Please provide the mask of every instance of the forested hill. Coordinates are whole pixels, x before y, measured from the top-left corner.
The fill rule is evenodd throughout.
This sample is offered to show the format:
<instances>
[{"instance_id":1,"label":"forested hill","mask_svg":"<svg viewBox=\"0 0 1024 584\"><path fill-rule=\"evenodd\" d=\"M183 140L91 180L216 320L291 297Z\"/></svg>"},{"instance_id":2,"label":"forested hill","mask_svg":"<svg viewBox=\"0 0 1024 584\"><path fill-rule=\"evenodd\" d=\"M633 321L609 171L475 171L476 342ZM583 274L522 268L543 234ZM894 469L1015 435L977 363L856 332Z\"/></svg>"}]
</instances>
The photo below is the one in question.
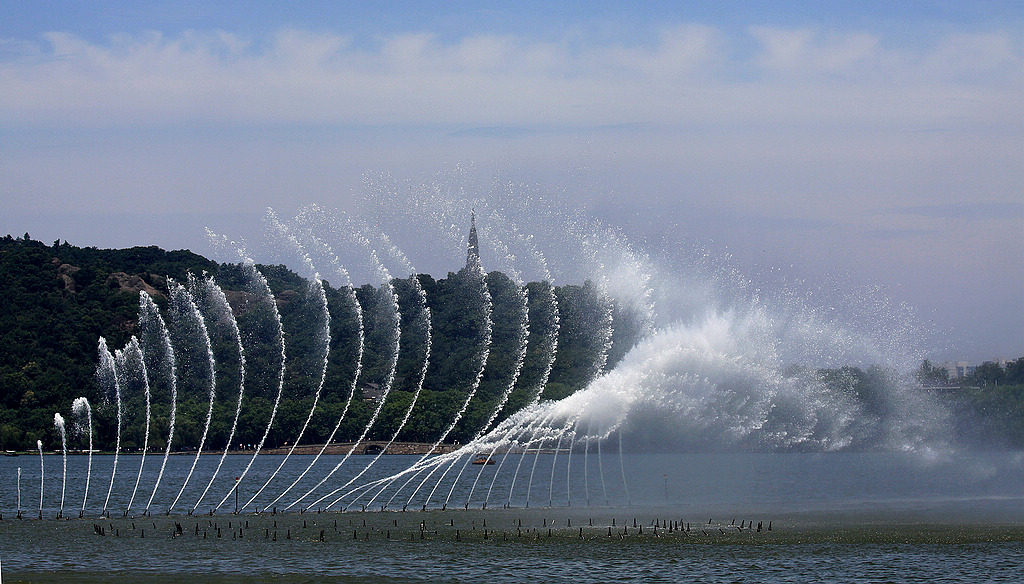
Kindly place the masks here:
<instances>
[{"instance_id":1,"label":"forested hill","mask_svg":"<svg viewBox=\"0 0 1024 584\"><path fill-rule=\"evenodd\" d=\"M115 399L97 380L99 338L124 357L133 336L145 343L146 328L139 324L140 292L153 298L167 324L177 366L174 449L186 450L198 447L209 410L209 353L215 355L216 394L206 449L224 448L238 414L233 446L258 444L273 416L267 448L293 443L313 410L303 444L324 443L337 425L334 442L356 441L382 402L367 439L390 439L406 419L399 441L432 442L440 438L465 405L465 412L445 440L464 443L485 427L498 405L508 400L491 426L526 405L540 390L542 399L559 399L583 387L595 375L614 366L642 335L644 319L602 296L591 282L554 287L542 281L521 287L499 272L486 274L487 296L482 296L479 275L461 270L438 280L426 274L353 289L324 286L324 293L284 266L256 266L267 280L272 299L243 266L217 263L188 251L167 251L154 247L109 250L35 241L26 236L0 238L0 450L33 450L38 438L49 451L60 447L53 414L72 419L72 400L84 395L93 406L95 448L112 450L117 429ZM1023 357L993 385L975 379L979 387L939 391L935 397L950 404L952 441L984 447L1024 447L1024 387L1021 383ZM211 344L208 352L168 299L175 281L192 287L208 273L224 292L239 327L245 351L245 377L241 376L238 346L222 316L207 321ZM814 371L820 381L862 400L867 415L887 416L893 372L874 367ZM142 449L147 421L140 366L127 357L122 362L123 449ZM169 376L152 350L145 357L151 396L148 449L163 452L171 418ZM280 314L285 348L285 376L279 377L281 354L272 306ZM70 433L69 448L84 448L88 441L80 434ZM546 385L541 386L553 349L555 357ZM401 329L395 354L395 304ZM490 349L478 383L483 346ZM429 369L422 371L429 338ZM610 340L606 334L609 320L615 325ZM380 401L390 378L393 389ZM360 328L364 341L360 360ZM330 318L324 321L324 301ZM321 333L329 323L329 338Z\"/></svg>"},{"instance_id":2,"label":"forested hill","mask_svg":"<svg viewBox=\"0 0 1024 584\"><path fill-rule=\"evenodd\" d=\"M230 301L247 346L245 387L235 444L255 444L260 440L279 390L282 397L267 447L293 441L320 390L315 413L302 443L325 441L344 409L356 370L360 316L351 300L354 294L361 308L365 345L357 391L334 441L356 440L376 407L390 367L394 307L382 287L365 285L353 291L326 286L331 336L327 371L321 387L322 347L311 327L323 311L310 283L282 266L257 266L267 279L283 322L288 364L282 390L278 387L273 345L252 307L252 283L239 265L217 263L191 252L145 247L115 250L35 241L27 235L0 239L0 450L32 449L39 438L49 450L60 444L52 422L56 411L69 419L73 400L82 395L92 403L97 448L112 448L116 425L111 396L103 396L96 376L99 338L105 338L112 352L123 347L138 330L139 294L149 292L167 319L169 278L185 284L191 275L211 274ZM492 309L490 330L486 332L478 288L458 272L440 280L427 275L392 282L402 322L394 384L369 438L388 438L397 429L423 378L423 386L400 440L432 441L442 434L473 388L485 331L490 337L490 352L480 385L449 441L467 441L486 421L515 378L515 384L499 419L525 405L539 387L558 323L557 357L542 397L556 399L582 387L598 370L612 366L635 341L636 321L603 299L591 283L551 288L547 283L531 283L522 289L498 271L486 275ZM208 407L208 386L203 384L192 340L175 343L179 379L175 447L187 449L197 445ZM217 361L217 397L207 448L224 447L238 400L238 352L227 339L210 329ZM141 448L145 426L142 391L126 382L124 448ZM169 418L169 390L153 373L150 449L163 449ZM610 314L618 323L606 364L601 364L603 341L599 330ZM423 297L431 314L431 356L426 376L421 375L427 335ZM520 324L525 316L529 323L525 360L516 378L517 349L522 346ZM81 446L82 438L72 438L72 447ZM552 292L557 300L557 316L552 306Z\"/></svg>"},{"instance_id":3,"label":"forested hill","mask_svg":"<svg viewBox=\"0 0 1024 584\"><path fill-rule=\"evenodd\" d=\"M38 438L52 438L54 412L68 416L73 398L85 396L94 404L101 402L95 377L98 338L103 335L113 347L121 347L129 339L137 318L139 290L166 290L165 276L184 278L187 270L214 270L217 264L188 251L166 252L155 247L109 250L76 247L59 241L50 246L26 236L17 238L8 235L0 241L0 408L0 447L7 449L29 447Z\"/></svg>"}]
</instances>

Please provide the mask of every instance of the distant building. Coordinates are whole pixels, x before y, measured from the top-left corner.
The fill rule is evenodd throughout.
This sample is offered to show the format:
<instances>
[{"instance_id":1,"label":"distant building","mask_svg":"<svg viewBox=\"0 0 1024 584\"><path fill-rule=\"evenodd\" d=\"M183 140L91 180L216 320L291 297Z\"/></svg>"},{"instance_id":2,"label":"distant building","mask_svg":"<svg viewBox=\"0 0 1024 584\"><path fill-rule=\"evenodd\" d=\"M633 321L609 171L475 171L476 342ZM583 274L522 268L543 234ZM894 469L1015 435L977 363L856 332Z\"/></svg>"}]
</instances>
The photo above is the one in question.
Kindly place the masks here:
<instances>
[{"instance_id":1,"label":"distant building","mask_svg":"<svg viewBox=\"0 0 1024 584\"><path fill-rule=\"evenodd\" d=\"M941 368L948 370L950 380L958 379L962 379L974 373L979 364L966 361L948 361L941 364ZM1003 358L985 361L998 364L1001 368L1005 369L1010 360Z\"/></svg>"},{"instance_id":2,"label":"distant building","mask_svg":"<svg viewBox=\"0 0 1024 584\"><path fill-rule=\"evenodd\" d=\"M965 361L946 361L940 366L948 371L950 380L961 379L973 373L976 366Z\"/></svg>"},{"instance_id":3,"label":"distant building","mask_svg":"<svg viewBox=\"0 0 1024 584\"><path fill-rule=\"evenodd\" d=\"M475 225L475 210L471 214L471 222L467 245L467 254L466 271L478 272L482 271L479 249L479 245L477 231Z\"/></svg>"},{"instance_id":4,"label":"distant building","mask_svg":"<svg viewBox=\"0 0 1024 584\"><path fill-rule=\"evenodd\" d=\"M364 401L370 403L376 403L383 399L385 392L383 387L379 384L370 382L363 384L360 388Z\"/></svg>"}]
</instances>

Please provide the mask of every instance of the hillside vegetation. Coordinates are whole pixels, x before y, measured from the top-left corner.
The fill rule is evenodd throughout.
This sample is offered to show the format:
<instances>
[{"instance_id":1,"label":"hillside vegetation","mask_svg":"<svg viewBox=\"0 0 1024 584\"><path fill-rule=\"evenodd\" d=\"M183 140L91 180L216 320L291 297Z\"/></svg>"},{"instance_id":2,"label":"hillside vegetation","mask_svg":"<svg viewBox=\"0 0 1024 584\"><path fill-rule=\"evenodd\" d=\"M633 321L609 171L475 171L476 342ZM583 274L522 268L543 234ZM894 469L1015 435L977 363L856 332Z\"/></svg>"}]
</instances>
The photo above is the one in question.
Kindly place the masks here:
<instances>
[{"instance_id":1,"label":"hillside vegetation","mask_svg":"<svg viewBox=\"0 0 1024 584\"><path fill-rule=\"evenodd\" d=\"M498 405L505 402L490 427L525 406L540 390L542 399L560 399L585 386L596 375L613 367L640 338L643 319L608 300L592 282L554 287L545 282L531 282L522 288L499 271L486 274L486 298L477 277L462 270L437 279L427 274L351 289L324 284L330 332L326 373L323 369L323 304L314 284L283 266L258 266L273 295L272 305L280 315L286 347L284 380L279 376L280 352L273 311L246 269L237 264L220 264L193 253L148 247L114 250L35 241L28 236L0 238L0 450L27 450L41 439L48 450L60 447L53 420L56 411L71 420L72 400L83 395L93 406L95 448L112 450L117 427L114 396L104 392L97 378L98 340L103 337L112 351L124 348L133 335L141 335L139 319L140 293L150 294L170 324L170 287L209 274L225 292L243 337L246 375L242 378L237 344L222 321L207 323L216 364L216 396L206 449L224 448L231 432L242 379L245 386L232 446L251 447L259 442L278 403L266 447L282 446L294 441L316 402L302 444L326 442L341 418L334 442L357 440L371 419L390 380L392 388L366 438L389 440L409 413L399 441L431 442L440 438L461 409L467 408L445 440L464 443L485 427ZM978 387L949 388L938 395L954 414L954 441L981 447L1024 448L1024 358L1003 368L986 364L972 380ZM199 444L209 406L208 355L192 333L169 326L177 369L174 449L193 449ZM884 407L886 386L897 374L876 368L847 367L814 372L820 380L857 396L870 412ZM170 377L148 359L151 402L148 449L163 451L171 417ZM142 449L146 435L145 396L137 376L123 379L123 449ZM919 374L922 385L935 386L941 373L925 361ZM401 325L397 357L394 353L395 300ZM541 388L549 356L557 343L556 357L546 383ZM68 445L82 449L87 440L72 432ZM477 380L483 346L490 347L482 376ZM520 362L523 319L527 322L525 358ZM610 317L615 326L610 340L602 334ZM429 369L422 372L429 334ZM359 361L361 321L363 358Z\"/></svg>"},{"instance_id":2,"label":"hillside vegetation","mask_svg":"<svg viewBox=\"0 0 1024 584\"><path fill-rule=\"evenodd\" d=\"M280 402L266 446L279 446L294 440L319 392L316 409L302 443L324 442L345 412L334 441L357 440L375 410L390 371L394 310L386 287L362 286L353 290L324 285L330 316L329 364L321 386L322 349L311 324L322 319L322 307L309 282L283 266L256 266L266 277L282 320L287 356L283 386L278 383L279 354L274 327L255 299L251 279L239 265L219 264L188 251L166 251L153 247L110 250L35 241L27 235L0 239L0 408L0 449L31 449L39 438L50 449L60 443L52 423L55 411L70 419L72 401L82 395L92 403L97 448L112 448L117 429L113 395L103 395L97 379L98 339L105 338L112 352L123 347L138 330L139 293L150 293L168 320L169 281L211 274L230 300L246 345L245 387L234 445L257 445L270 419L275 401ZM604 301L592 283L551 288L547 283L530 283L521 289L502 273L486 274L491 309L490 348L484 373L461 420L447 441L467 441L484 425L502 399L508 401L492 425L528 403L539 389L545 399L557 399L581 388L598 370L599 355L604 349L593 329L619 310ZM445 278L416 275L430 311L431 358L425 378L422 371L428 330L421 298L411 277L390 282L400 310L401 334L392 390L367 438L388 439L396 432L423 378L422 388L399 440L432 441L440 437L475 387L486 318L479 283L458 272ZM194 448L199 442L209 403L209 389L203 378L204 359L194 339L184 338L170 327L177 365L176 448ZM217 363L217 397L206 448L223 448L230 433L239 391L239 362L234 341L211 324L210 331ZM154 366L149 373L151 393L150 450L163 449L171 414L169 385ZM145 406L142 388L125 381L123 390L124 426L122 447L142 448L145 432ZM635 341L624 326L615 333L606 368L612 366ZM345 411L357 365L360 315L365 343L356 393ZM559 322L557 358L545 387L539 387ZM529 323L525 359L517 372L523 311ZM557 301L557 315L551 304L552 291ZM351 300L354 292L361 314Z\"/></svg>"}]
</instances>

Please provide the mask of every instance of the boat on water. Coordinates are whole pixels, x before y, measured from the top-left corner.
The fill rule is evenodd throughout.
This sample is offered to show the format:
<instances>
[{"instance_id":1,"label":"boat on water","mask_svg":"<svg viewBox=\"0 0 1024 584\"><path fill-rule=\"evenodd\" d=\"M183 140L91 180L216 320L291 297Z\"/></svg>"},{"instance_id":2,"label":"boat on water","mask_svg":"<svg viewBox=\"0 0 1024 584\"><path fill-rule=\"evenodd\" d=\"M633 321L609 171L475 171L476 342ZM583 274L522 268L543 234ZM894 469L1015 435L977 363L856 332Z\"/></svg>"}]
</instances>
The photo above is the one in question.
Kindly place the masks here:
<instances>
[{"instance_id":1,"label":"boat on water","mask_svg":"<svg viewBox=\"0 0 1024 584\"><path fill-rule=\"evenodd\" d=\"M477 465L491 465L496 464L494 460L488 457L483 456L479 456L474 460L473 459L472 464Z\"/></svg>"}]
</instances>

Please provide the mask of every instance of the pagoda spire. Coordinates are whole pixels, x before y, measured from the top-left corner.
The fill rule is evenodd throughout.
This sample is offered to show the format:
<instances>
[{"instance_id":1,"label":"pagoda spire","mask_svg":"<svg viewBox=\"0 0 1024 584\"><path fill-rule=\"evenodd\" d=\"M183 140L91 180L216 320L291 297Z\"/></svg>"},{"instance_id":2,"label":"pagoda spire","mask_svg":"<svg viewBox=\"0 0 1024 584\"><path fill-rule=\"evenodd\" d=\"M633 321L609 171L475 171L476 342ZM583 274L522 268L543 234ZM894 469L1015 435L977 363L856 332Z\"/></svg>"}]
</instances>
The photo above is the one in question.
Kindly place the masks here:
<instances>
[{"instance_id":1,"label":"pagoda spire","mask_svg":"<svg viewBox=\"0 0 1024 584\"><path fill-rule=\"evenodd\" d=\"M479 248L478 237L475 225L475 209L471 213L471 224L468 239L466 269L473 270L478 272L482 270L482 266L479 253Z\"/></svg>"}]
</instances>

